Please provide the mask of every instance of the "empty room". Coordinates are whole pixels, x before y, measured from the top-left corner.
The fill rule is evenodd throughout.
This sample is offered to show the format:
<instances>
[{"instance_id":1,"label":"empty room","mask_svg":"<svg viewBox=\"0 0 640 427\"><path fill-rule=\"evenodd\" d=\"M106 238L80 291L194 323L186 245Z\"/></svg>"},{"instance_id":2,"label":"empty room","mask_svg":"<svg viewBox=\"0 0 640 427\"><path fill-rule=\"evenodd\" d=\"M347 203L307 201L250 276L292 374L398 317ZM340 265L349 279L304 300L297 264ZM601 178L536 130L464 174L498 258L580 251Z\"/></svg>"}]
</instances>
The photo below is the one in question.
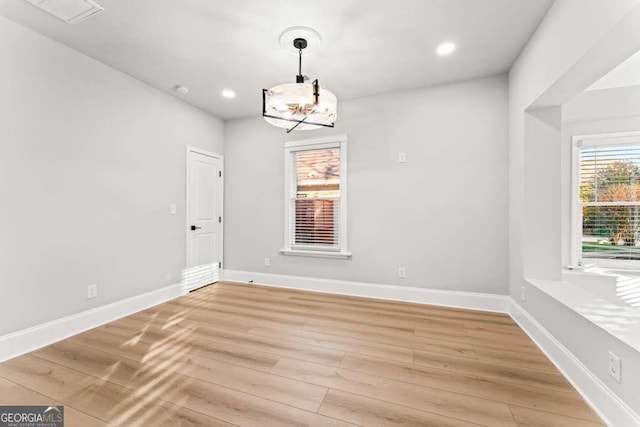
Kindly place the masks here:
<instances>
[{"instance_id":1,"label":"empty room","mask_svg":"<svg viewBox=\"0 0 640 427\"><path fill-rule=\"evenodd\" d=\"M191 426L423 426L640 427L640 0L0 0L0 427Z\"/></svg>"}]
</instances>

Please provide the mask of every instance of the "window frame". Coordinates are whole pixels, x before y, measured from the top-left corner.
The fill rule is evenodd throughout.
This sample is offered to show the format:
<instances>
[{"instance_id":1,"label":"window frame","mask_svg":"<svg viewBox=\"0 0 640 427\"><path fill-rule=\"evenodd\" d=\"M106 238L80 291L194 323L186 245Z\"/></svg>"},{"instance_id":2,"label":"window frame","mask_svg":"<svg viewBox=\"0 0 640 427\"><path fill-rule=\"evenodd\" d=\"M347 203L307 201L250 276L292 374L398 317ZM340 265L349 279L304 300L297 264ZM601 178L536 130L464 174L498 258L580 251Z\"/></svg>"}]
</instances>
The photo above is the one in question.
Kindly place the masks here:
<instances>
[{"instance_id":1,"label":"window frame","mask_svg":"<svg viewBox=\"0 0 640 427\"><path fill-rule=\"evenodd\" d=\"M327 137L293 141L284 142L284 235L283 239L284 247L279 251L284 255L335 258L349 258L352 254L348 251L347 240L347 214L348 208L347 199L347 134ZM292 155L297 152L332 148L340 148L340 181L339 186L340 192L339 241L336 248L328 248L317 245L294 245L291 239L291 229L293 218L291 206L292 196L296 190L292 181L293 164Z\"/></svg>"},{"instance_id":2,"label":"window frame","mask_svg":"<svg viewBox=\"0 0 640 427\"><path fill-rule=\"evenodd\" d=\"M572 266L591 267L618 268L632 270L640 270L640 260L618 260L595 258L587 258L585 266L585 259L582 258L582 208L580 200L580 166L581 150L584 146L601 145L640 144L640 131L630 131L628 132L619 132L598 134L578 135L572 136L571 143L572 147L571 164L571 261ZM629 140L627 142L623 141L625 139Z\"/></svg>"}]
</instances>

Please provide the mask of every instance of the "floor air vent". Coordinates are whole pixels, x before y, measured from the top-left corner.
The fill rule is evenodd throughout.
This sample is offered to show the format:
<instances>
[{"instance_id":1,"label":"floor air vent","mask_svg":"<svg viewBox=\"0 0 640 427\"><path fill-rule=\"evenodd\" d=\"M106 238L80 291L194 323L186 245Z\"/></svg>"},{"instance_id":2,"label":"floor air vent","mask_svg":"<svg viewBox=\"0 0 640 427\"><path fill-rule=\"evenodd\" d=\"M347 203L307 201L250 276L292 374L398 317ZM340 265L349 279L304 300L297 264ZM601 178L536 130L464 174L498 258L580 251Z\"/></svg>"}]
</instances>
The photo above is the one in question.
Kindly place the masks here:
<instances>
[{"instance_id":1,"label":"floor air vent","mask_svg":"<svg viewBox=\"0 0 640 427\"><path fill-rule=\"evenodd\" d=\"M25 0L48 13L70 24L75 24L80 22L103 11L105 9L91 0Z\"/></svg>"}]
</instances>

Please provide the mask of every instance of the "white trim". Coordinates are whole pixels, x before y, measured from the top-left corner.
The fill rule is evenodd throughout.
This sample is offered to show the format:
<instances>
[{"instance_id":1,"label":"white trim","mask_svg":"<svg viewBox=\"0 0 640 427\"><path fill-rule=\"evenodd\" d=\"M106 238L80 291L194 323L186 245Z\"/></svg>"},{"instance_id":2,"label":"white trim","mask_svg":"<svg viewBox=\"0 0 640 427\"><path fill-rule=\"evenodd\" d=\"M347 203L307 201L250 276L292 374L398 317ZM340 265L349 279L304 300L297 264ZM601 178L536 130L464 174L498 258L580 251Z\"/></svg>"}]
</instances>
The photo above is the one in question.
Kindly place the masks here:
<instances>
[{"instance_id":1,"label":"white trim","mask_svg":"<svg viewBox=\"0 0 640 427\"><path fill-rule=\"evenodd\" d=\"M185 231L185 265L189 266L189 242L190 218L189 201L190 193L189 189L190 159L190 153L195 153L214 158L219 161L219 171L221 175L218 181L218 188L217 188L219 212L222 218L222 222L219 227L219 233L220 263L224 266L224 181L225 177L224 168L224 156L195 147L191 146L186 146L186 153L185 198Z\"/></svg>"},{"instance_id":2,"label":"white trim","mask_svg":"<svg viewBox=\"0 0 640 427\"><path fill-rule=\"evenodd\" d=\"M500 295L430 289L369 283L283 275L231 270L222 269L222 281L253 283L257 285L262 285L325 293L416 303L503 313L508 313L509 307L509 296Z\"/></svg>"},{"instance_id":3,"label":"white trim","mask_svg":"<svg viewBox=\"0 0 640 427\"><path fill-rule=\"evenodd\" d=\"M515 321L554 364L601 418L610 426L635 426L640 425L640 417L625 403L616 395L577 358L565 347L547 330L534 319L531 315L512 299L511 303L510 314Z\"/></svg>"},{"instance_id":4,"label":"white trim","mask_svg":"<svg viewBox=\"0 0 640 427\"><path fill-rule=\"evenodd\" d=\"M570 183L571 189L571 233L570 242L571 246L570 261L571 265L582 266L586 263L602 267L637 269L640 267L640 262L631 260L616 260L592 258L582 260L582 208L579 200L580 196L579 192L580 184L580 150L585 147L592 147L596 145L633 144L639 144L640 131L629 131L627 132L621 132L597 134L575 135L571 137L571 179ZM605 205L615 205L615 203L608 203ZM630 139L626 141L620 141L620 139Z\"/></svg>"},{"instance_id":5,"label":"white trim","mask_svg":"<svg viewBox=\"0 0 640 427\"><path fill-rule=\"evenodd\" d=\"M293 183L290 178L292 174L292 159L291 152L288 146L289 143L285 142L283 151L284 159L284 175L283 179L284 187L284 195L283 199L284 203L283 216L284 216L283 243L284 247L281 251L290 250L291 214L291 194L293 190Z\"/></svg>"},{"instance_id":6,"label":"white trim","mask_svg":"<svg viewBox=\"0 0 640 427\"><path fill-rule=\"evenodd\" d=\"M98 307L8 334L0 337L0 362L22 355L88 330L173 299L186 294L182 284L176 284Z\"/></svg>"},{"instance_id":7,"label":"white trim","mask_svg":"<svg viewBox=\"0 0 640 427\"><path fill-rule=\"evenodd\" d=\"M353 255L349 252L331 251L308 250L290 249L281 249L280 252L281 254L289 256L303 256L308 257L327 258L348 259Z\"/></svg>"},{"instance_id":8,"label":"white trim","mask_svg":"<svg viewBox=\"0 0 640 427\"><path fill-rule=\"evenodd\" d=\"M640 261L636 260L622 260L599 258L585 258L581 260L581 265L586 268L594 268L592 267L608 269L632 270L640 270Z\"/></svg>"},{"instance_id":9,"label":"white trim","mask_svg":"<svg viewBox=\"0 0 640 427\"><path fill-rule=\"evenodd\" d=\"M279 251L284 255L288 255L346 259L352 257L348 249L348 214L348 174L347 170L348 156L347 134L312 139L289 141L284 143L284 211L283 248ZM291 241L291 196L294 190L294 182L290 179L292 175L292 153L299 151L322 149L327 148L340 148L340 203L339 242L332 253L327 250L311 248L295 248Z\"/></svg>"},{"instance_id":10,"label":"white trim","mask_svg":"<svg viewBox=\"0 0 640 427\"><path fill-rule=\"evenodd\" d=\"M597 134L577 135L572 137L574 144L580 147L592 147L598 145L613 145L636 144L639 142L638 137L640 137L640 131L628 131L626 132L620 132ZM631 140L625 141L620 141L622 138Z\"/></svg>"},{"instance_id":11,"label":"white trim","mask_svg":"<svg viewBox=\"0 0 640 427\"><path fill-rule=\"evenodd\" d=\"M570 237L571 246L570 261L572 265L581 265L582 208L579 205L579 181L580 177L579 160L581 146L582 136L572 136L571 169L571 178L570 182L571 190L570 192L571 196L571 239Z\"/></svg>"},{"instance_id":12,"label":"white trim","mask_svg":"<svg viewBox=\"0 0 640 427\"><path fill-rule=\"evenodd\" d=\"M351 255L348 248L348 215L347 217L348 209L348 171L347 167L348 163L348 144L347 137L345 134L340 141L340 228L340 251L343 253L349 253L349 258Z\"/></svg>"},{"instance_id":13,"label":"white trim","mask_svg":"<svg viewBox=\"0 0 640 427\"><path fill-rule=\"evenodd\" d=\"M192 152L203 155L216 158L222 161L223 157L223 156L213 152L196 147L192 146L186 146L187 153L188 152Z\"/></svg>"},{"instance_id":14,"label":"white trim","mask_svg":"<svg viewBox=\"0 0 640 427\"><path fill-rule=\"evenodd\" d=\"M347 142L347 134L340 134L342 135L337 135L311 139L288 141L284 143L284 148L292 148L297 147L314 148L309 146L320 145L324 145L332 143L336 143L336 148L340 142Z\"/></svg>"}]
</instances>

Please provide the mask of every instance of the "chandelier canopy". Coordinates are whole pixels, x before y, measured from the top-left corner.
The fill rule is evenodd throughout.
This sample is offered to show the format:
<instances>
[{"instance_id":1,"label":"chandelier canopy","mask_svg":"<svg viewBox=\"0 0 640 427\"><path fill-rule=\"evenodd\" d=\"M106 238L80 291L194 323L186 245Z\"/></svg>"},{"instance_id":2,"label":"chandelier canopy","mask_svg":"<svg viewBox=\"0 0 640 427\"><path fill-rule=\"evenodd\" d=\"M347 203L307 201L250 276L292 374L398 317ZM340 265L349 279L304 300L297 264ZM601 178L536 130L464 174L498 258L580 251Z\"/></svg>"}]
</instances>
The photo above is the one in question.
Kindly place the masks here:
<instances>
[{"instance_id":1,"label":"chandelier canopy","mask_svg":"<svg viewBox=\"0 0 640 427\"><path fill-rule=\"evenodd\" d=\"M299 68L295 83L288 83L275 86L270 89L263 89L263 116L267 122L277 127L286 128L288 133L294 130L308 130L323 127L333 127L337 116L337 98L334 93L320 86L317 79L310 83L307 76L302 75L302 52L308 45L308 40L300 36L293 39L293 47L297 50L299 58ZM301 27L295 27L284 32L281 38L293 30L299 34ZM318 35L314 32L310 34ZM314 31L309 29L301 29L306 30Z\"/></svg>"}]
</instances>

